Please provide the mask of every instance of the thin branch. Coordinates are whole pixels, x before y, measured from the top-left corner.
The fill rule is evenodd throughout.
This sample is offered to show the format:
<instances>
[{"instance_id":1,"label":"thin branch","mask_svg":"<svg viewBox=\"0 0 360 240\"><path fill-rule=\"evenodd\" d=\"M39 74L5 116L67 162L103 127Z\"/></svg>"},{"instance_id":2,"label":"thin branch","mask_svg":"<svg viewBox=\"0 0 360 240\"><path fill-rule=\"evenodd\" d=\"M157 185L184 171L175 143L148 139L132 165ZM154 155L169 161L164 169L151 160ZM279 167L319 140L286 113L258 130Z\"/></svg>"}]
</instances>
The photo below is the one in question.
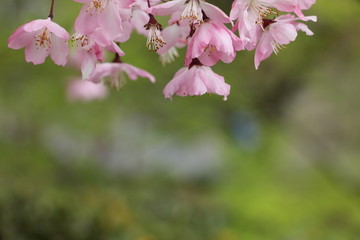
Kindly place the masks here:
<instances>
[{"instance_id":1,"label":"thin branch","mask_svg":"<svg viewBox=\"0 0 360 240\"><path fill-rule=\"evenodd\" d=\"M50 12L48 17L52 19L53 19L54 16L53 13L55 0L52 0L51 5Z\"/></svg>"}]
</instances>

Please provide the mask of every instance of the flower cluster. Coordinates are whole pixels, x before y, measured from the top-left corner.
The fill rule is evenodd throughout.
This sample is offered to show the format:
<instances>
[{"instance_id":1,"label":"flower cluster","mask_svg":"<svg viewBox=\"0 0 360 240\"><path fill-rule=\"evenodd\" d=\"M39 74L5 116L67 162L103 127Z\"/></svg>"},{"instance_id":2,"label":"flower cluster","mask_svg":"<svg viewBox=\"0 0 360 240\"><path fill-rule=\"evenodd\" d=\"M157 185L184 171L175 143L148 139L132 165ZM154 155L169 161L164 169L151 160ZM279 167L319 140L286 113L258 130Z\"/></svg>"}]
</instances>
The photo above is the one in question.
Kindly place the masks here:
<instances>
[{"instance_id":1,"label":"flower cluster","mask_svg":"<svg viewBox=\"0 0 360 240\"><path fill-rule=\"evenodd\" d=\"M229 16L216 6L203 0L173 0L169 1L155 0L73 0L83 5L74 25L75 32L72 36L64 29L53 21L54 0L51 0L51 6L49 18L34 20L19 27L8 40L8 47L15 49L25 48L25 60L34 64L42 64L48 56L57 64L63 66L67 65L70 54L71 63L81 71L83 81L89 81L96 84L107 83L113 87L120 88L124 82L124 72L133 80L143 77L155 83L155 79L150 73L129 64L122 62L121 57L125 54L119 46L123 42L128 41L133 31L148 37L145 46L150 50L160 55L160 59L163 64L172 62L178 55L177 48L187 47L184 67L180 69L166 86L163 91L165 98L172 98L174 94L181 96L192 96L212 93L223 96L225 101L230 93L230 86L225 82L223 77L213 72L211 67L218 62L231 63L235 59L237 51L248 50L255 50L254 62L256 70L262 61L267 58L273 53L277 54L288 44L296 39L299 29L309 35L314 34L303 22L316 20L315 16L305 17L302 11L308 9L314 4L316 0L234 0ZM80 98L87 100L91 99L95 91L92 85L71 83L70 88L72 99ZM164 28L156 19L156 16L169 16L168 26ZM104 62L104 51L112 52L115 56L113 62ZM102 96L106 95L103 84L99 87ZM86 91L92 92L86 95Z\"/></svg>"}]
</instances>

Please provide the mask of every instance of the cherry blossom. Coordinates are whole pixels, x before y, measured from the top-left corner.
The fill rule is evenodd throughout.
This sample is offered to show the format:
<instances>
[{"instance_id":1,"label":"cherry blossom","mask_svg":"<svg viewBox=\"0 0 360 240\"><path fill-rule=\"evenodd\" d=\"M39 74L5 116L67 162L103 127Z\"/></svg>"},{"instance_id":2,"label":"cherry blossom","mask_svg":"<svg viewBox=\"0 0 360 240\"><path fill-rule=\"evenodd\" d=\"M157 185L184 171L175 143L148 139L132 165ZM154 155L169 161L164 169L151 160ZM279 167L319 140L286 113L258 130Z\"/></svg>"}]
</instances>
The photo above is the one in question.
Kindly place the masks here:
<instances>
[{"instance_id":1,"label":"cherry blossom","mask_svg":"<svg viewBox=\"0 0 360 240\"><path fill-rule=\"evenodd\" d=\"M202 95L206 93L212 93L224 96L223 100L227 100L227 97L230 93L230 85L226 84L223 77L213 72L211 68L207 66L203 66L198 59L194 59L191 65L188 67L181 68L175 75L173 79L167 84L163 91L165 98L171 98L175 94L179 96L191 96Z\"/></svg>"},{"instance_id":2,"label":"cherry blossom","mask_svg":"<svg viewBox=\"0 0 360 240\"><path fill-rule=\"evenodd\" d=\"M242 50L244 47L243 42L224 25L222 23L212 22L210 19L199 25L194 34L190 39L187 51L185 63L188 66L194 58L198 58L204 65L211 66L215 64L220 60L226 63L229 63L233 61L236 55L236 51Z\"/></svg>"},{"instance_id":3,"label":"cherry blossom","mask_svg":"<svg viewBox=\"0 0 360 240\"><path fill-rule=\"evenodd\" d=\"M100 28L96 28L90 35L84 35L76 33L72 37L72 41L76 48L74 56L75 61L81 66L81 70L83 79L88 79L95 68L96 62L103 62L103 49L105 49L112 53L116 53L120 56L126 55L119 47L116 43L107 39L104 35Z\"/></svg>"},{"instance_id":4,"label":"cherry blossom","mask_svg":"<svg viewBox=\"0 0 360 240\"><path fill-rule=\"evenodd\" d=\"M297 38L298 31L302 31L309 35L314 33L303 23L309 21L316 21L316 17L306 17L303 12L315 4L316 0L234 0L230 10L230 17L218 7L203 0L72 0L83 4L79 14L74 23L74 32L71 38L66 30L52 21L54 16L54 0L49 0L51 3L49 17L45 19L37 19L21 26L8 38L8 47L15 49L25 48L25 60L34 64L42 64L49 55L56 64L64 66L68 62L69 46L73 49L71 56L72 65L76 67L82 75L83 83L74 82L69 85L69 96L74 99L89 100L98 96L87 83L104 83L118 89L123 86L127 78L134 80L140 77L146 78L155 83L155 77L148 72L122 61L121 57L125 54L119 45L130 40L134 32L147 37L146 43L141 47L157 54L163 65L173 62L177 57L181 56L181 48L186 48L184 67L179 70L163 90L165 97L171 99L173 95L188 96L202 95L206 93L212 93L223 96L225 101L230 92L230 86L225 81L223 77L213 72L210 67L221 61L225 63L230 63L234 61L238 52L245 50L251 51L255 50L254 66L257 70L261 62L273 53L278 54L284 47ZM161 26L165 18L158 20L157 16L167 16L168 26ZM102 97L107 95L103 93Z\"/></svg>"},{"instance_id":5,"label":"cherry blossom","mask_svg":"<svg viewBox=\"0 0 360 240\"><path fill-rule=\"evenodd\" d=\"M263 22L263 26L265 30L261 37L255 53L255 68L257 69L262 61L270 56L273 52L276 54L288 44L296 39L298 30L304 31L308 35L313 35L313 33L306 25L295 21L300 19L293 16L294 15L286 14L288 15L283 15L272 20L267 20ZM316 17L305 17L300 20L307 20L316 21Z\"/></svg>"},{"instance_id":6,"label":"cherry blossom","mask_svg":"<svg viewBox=\"0 0 360 240\"><path fill-rule=\"evenodd\" d=\"M114 62L112 63L103 63L97 64L95 70L90 77L89 81L96 83L103 81L108 84L115 89L119 89L125 84L126 80L124 73L126 73L130 80L137 80L138 77L148 78L151 82L155 82L155 77L146 71L129 64L120 62Z\"/></svg>"},{"instance_id":7,"label":"cherry blossom","mask_svg":"<svg viewBox=\"0 0 360 240\"><path fill-rule=\"evenodd\" d=\"M66 65L69 53L68 46L66 42L70 37L66 30L57 24L52 21L51 18L41 19L35 20L25 24L20 27L12 34L8 40L8 47L14 49L18 49L25 48L25 58L27 62L31 62L34 64L40 64L44 62L47 56L51 55L50 56L55 63L62 66Z\"/></svg>"}]
</instances>

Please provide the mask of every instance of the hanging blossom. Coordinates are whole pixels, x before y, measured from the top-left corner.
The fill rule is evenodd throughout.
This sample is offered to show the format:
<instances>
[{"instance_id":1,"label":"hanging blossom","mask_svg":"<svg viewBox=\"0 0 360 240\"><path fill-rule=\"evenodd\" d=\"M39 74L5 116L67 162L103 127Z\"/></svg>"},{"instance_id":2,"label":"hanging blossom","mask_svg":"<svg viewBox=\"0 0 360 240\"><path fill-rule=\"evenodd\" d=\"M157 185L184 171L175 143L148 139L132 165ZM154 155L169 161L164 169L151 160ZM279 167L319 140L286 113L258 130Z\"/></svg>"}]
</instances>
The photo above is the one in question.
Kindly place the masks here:
<instances>
[{"instance_id":1,"label":"hanging blossom","mask_svg":"<svg viewBox=\"0 0 360 240\"><path fill-rule=\"evenodd\" d=\"M107 84L116 89L120 89L126 83L126 79L124 73L128 76L128 78L132 80L136 80L140 77L146 78L150 80L150 82L155 83L155 77L146 71L142 69L136 67L130 64L124 63L119 59L121 58L117 55L112 63L103 63L97 64L95 70L92 74L88 80L94 83L98 83L103 82Z\"/></svg>"},{"instance_id":2,"label":"hanging blossom","mask_svg":"<svg viewBox=\"0 0 360 240\"><path fill-rule=\"evenodd\" d=\"M126 75L133 81L142 76L155 83L155 78L146 71L121 61L120 57L126 54L119 48L119 43L128 41L134 31L147 37L146 46L149 50L158 53L163 64L173 62L179 55L177 49L186 47L185 66L178 71L163 91L165 98L171 98L174 94L182 96L193 96L211 93L223 96L225 101L230 93L230 87L221 76L213 72L210 67L220 61L227 63L233 62L239 50L255 50L255 68L257 69L262 61L267 58L273 53L277 54L288 44L296 39L299 30L310 36L314 33L302 22L311 21L316 21L316 17L306 17L303 12L311 7L317 0L234 0L229 16L216 6L203 0L73 0L83 4L79 14L74 23L75 34L71 36L61 27L52 21L55 0L50 0L51 4L49 18L31 21L18 28L8 39L9 48L17 49L25 48L25 61L37 64L43 63L49 55L56 64L64 66L68 60L69 50L68 43L74 48L71 58L81 73L84 82L106 83L118 89L125 83ZM86 99L85 91L91 96L92 90L84 85L74 83L73 92ZM169 16L168 26L163 28L161 24L156 20L156 15ZM106 51L116 55L112 62L106 62L107 56Z\"/></svg>"},{"instance_id":3,"label":"hanging blossom","mask_svg":"<svg viewBox=\"0 0 360 240\"><path fill-rule=\"evenodd\" d=\"M276 54L288 44L296 39L297 35L297 31L301 30L310 36L314 33L303 23L295 22L298 20L313 21L317 21L316 17L312 16L312 17L297 18L292 15L288 14L277 17L273 20L264 20L263 25L264 31L261 37L258 45L256 49L254 63L255 61L255 68L257 69L262 61L270 56L273 52Z\"/></svg>"},{"instance_id":4,"label":"hanging blossom","mask_svg":"<svg viewBox=\"0 0 360 240\"><path fill-rule=\"evenodd\" d=\"M185 67L180 69L175 75L173 79L167 84L163 91L165 98L171 98L175 94L179 96L193 96L202 95L206 93L211 93L219 95L222 95L224 100L227 100L227 97L230 93L230 85L226 84L223 77L213 72L211 68L202 64L198 59L193 59L193 60L189 67Z\"/></svg>"},{"instance_id":5,"label":"hanging blossom","mask_svg":"<svg viewBox=\"0 0 360 240\"><path fill-rule=\"evenodd\" d=\"M97 62L103 62L103 48L110 52L115 53L121 56L126 55L115 42L107 39L103 33L100 28L96 28L91 34L87 35L77 33L72 36L71 39L75 48L74 54L74 59L77 64L81 66L82 78L87 80L90 76L90 75L94 70Z\"/></svg>"},{"instance_id":6,"label":"hanging blossom","mask_svg":"<svg viewBox=\"0 0 360 240\"><path fill-rule=\"evenodd\" d=\"M209 66L215 65L219 60L221 60L226 63L232 62L235 58L236 52L244 49L244 45L242 41L221 22L224 19L216 19L218 18L211 19L204 15L203 23L196 26L194 30L195 32L190 39L186 55L185 65L187 66L191 63L192 59L198 58L202 64Z\"/></svg>"},{"instance_id":7,"label":"hanging blossom","mask_svg":"<svg viewBox=\"0 0 360 240\"><path fill-rule=\"evenodd\" d=\"M256 46L258 41L261 34L263 20L268 18L271 15L278 15L279 11L291 13L291 12L295 12L299 15L303 16L301 10L310 8L310 7L316 0L234 0L230 14L231 20L236 20L233 30L238 30L240 38L244 41L246 50L253 50Z\"/></svg>"},{"instance_id":8,"label":"hanging blossom","mask_svg":"<svg viewBox=\"0 0 360 240\"><path fill-rule=\"evenodd\" d=\"M67 62L69 51L68 46L66 41L69 40L70 36L67 31L57 24L52 21L50 17L46 19L41 19L32 21L21 26L12 34L8 40L8 47L14 49L18 49L25 48L25 57L26 61L35 64L40 64L44 62L46 58L50 55L51 59L58 65L64 66Z\"/></svg>"}]
</instances>

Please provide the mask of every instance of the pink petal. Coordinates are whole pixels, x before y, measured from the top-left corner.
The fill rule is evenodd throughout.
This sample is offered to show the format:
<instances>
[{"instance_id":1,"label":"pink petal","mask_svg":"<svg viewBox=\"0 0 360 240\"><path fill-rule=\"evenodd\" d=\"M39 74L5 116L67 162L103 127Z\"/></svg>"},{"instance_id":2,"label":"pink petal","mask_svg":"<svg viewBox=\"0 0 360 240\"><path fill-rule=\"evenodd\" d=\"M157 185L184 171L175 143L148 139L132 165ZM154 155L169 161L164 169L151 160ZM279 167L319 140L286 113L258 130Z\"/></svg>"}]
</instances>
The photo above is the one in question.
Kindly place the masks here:
<instances>
[{"instance_id":1,"label":"pink petal","mask_svg":"<svg viewBox=\"0 0 360 240\"><path fill-rule=\"evenodd\" d=\"M70 36L68 32L66 30L56 23L52 22L50 22L47 27L50 32L52 32L58 37L64 40L69 40Z\"/></svg>"},{"instance_id":2,"label":"pink petal","mask_svg":"<svg viewBox=\"0 0 360 240\"><path fill-rule=\"evenodd\" d=\"M272 46L271 44L273 40L270 33L268 32L264 32L260 40L256 49L254 61L255 63L255 67L257 70L261 62L262 61L267 58L272 54L273 50Z\"/></svg>"},{"instance_id":3,"label":"pink petal","mask_svg":"<svg viewBox=\"0 0 360 240\"><path fill-rule=\"evenodd\" d=\"M110 45L106 46L105 49L111 52L116 53L120 56L124 56L125 54L121 48L114 42L111 42Z\"/></svg>"},{"instance_id":4,"label":"pink petal","mask_svg":"<svg viewBox=\"0 0 360 240\"><path fill-rule=\"evenodd\" d=\"M147 78L152 82L153 82L154 84L155 80L154 76L149 73L146 71L136 67L129 64L123 63L121 63L121 69L125 72L126 72L130 79L133 80L137 80L138 76L142 77Z\"/></svg>"},{"instance_id":5,"label":"pink petal","mask_svg":"<svg viewBox=\"0 0 360 240\"><path fill-rule=\"evenodd\" d=\"M108 2L104 10L99 16L99 25L103 31L104 35L110 40L114 40L115 39L122 34L123 29L122 28L122 22L118 5L115 4L114 1L108 1Z\"/></svg>"},{"instance_id":6,"label":"pink petal","mask_svg":"<svg viewBox=\"0 0 360 240\"><path fill-rule=\"evenodd\" d=\"M52 60L58 65L65 66L67 62L67 59L69 54L69 50L67 42L63 40L63 39L56 36L52 36L51 41L51 47L50 52Z\"/></svg>"},{"instance_id":7,"label":"pink petal","mask_svg":"<svg viewBox=\"0 0 360 240\"><path fill-rule=\"evenodd\" d=\"M169 15L181 9L181 7L184 7L186 0L174 0L167 2L150 8L146 11L154 15L158 15L162 16Z\"/></svg>"},{"instance_id":8,"label":"pink petal","mask_svg":"<svg viewBox=\"0 0 360 240\"><path fill-rule=\"evenodd\" d=\"M119 63L100 63L102 64L97 64L95 69L91 75L88 81L90 81L94 83L100 83L102 79L113 74L119 67Z\"/></svg>"},{"instance_id":9,"label":"pink petal","mask_svg":"<svg viewBox=\"0 0 360 240\"><path fill-rule=\"evenodd\" d=\"M293 24L289 23L281 24L283 23L278 22L271 25L269 30L273 38L277 43L284 44L288 44L296 39L297 35L298 35L296 29Z\"/></svg>"},{"instance_id":10,"label":"pink petal","mask_svg":"<svg viewBox=\"0 0 360 240\"><path fill-rule=\"evenodd\" d=\"M149 19L149 14L143 11L138 10L134 10L132 16L131 21L132 25L136 30L139 34L143 34L143 35L147 36L148 30L147 31L144 27L144 25L148 23Z\"/></svg>"},{"instance_id":11,"label":"pink petal","mask_svg":"<svg viewBox=\"0 0 360 240\"><path fill-rule=\"evenodd\" d=\"M49 18L45 19L40 19L32 21L24 25L23 24L23 29L27 32L34 32L38 31L43 28L47 26L51 21L51 19Z\"/></svg>"},{"instance_id":12,"label":"pink petal","mask_svg":"<svg viewBox=\"0 0 360 240\"><path fill-rule=\"evenodd\" d=\"M14 49L19 49L25 47L33 38L35 34L35 32L26 32L23 28L24 25L20 27L9 37L8 42L8 47Z\"/></svg>"},{"instance_id":13,"label":"pink petal","mask_svg":"<svg viewBox=\"0 0 360 240\"><path fill-rule=\"evenodd\" d=\"M92 15L86 11L88 9L89 5L90 4L86 4L81 8L80 13L75 22L75 28L76 32L77 32L84 35L88 35L93 31L99 26L98 19L98 15L96 14L92 14Z\"/></svg>"},{"instance_id":14,"label":"pink petal","mask_svg":"<svg viewBox=\"0 0 360 240\"><path fill-rule=\"evenodd\" d=\"M230 88L231 88L229 84L225 83L224 77L221 76L212 71L211 67L207 67L203 66L202 68L201 66L200 76L205 85L207 89L207 92L216 94L224 96L224 100L227 100L227 97L230 93Z\"/></svg>"},{"instance_id":15,"label":"pink petal","mask_svg":"<svg viewBox=\"0 0 360 240\"><path fill-rule=\"evenodd\" d=\"M300 23L296 23L295 26L297 30L300 30L304 32L309 36L312 36L314 33L310 30L306 24Z\"/></svg>"},{"instance_id":16,"label":"pink petal","mask_svg":"<svg viewBox=\"0 0 360 240\"><path fill-rule=\"evenodd\" d=\"M91 74L92 74L96 66L97 59L96 55L90 52L82 50L83 54L83 60L81 65L82 79L85 80L89 79Z\"/></svg>"},{"instance_id":17,"label":"pink petal","mask_svg":"<svg viewBox=\"0 0 360 240\"><path fill-rule=\"evenodd\" d=\"M202 9L205 13L207 17L208 17L213 21L224 23L230 23L231 21L229 17L219 8L211 4L204 1L200 1L200 5Z\"/></svg>"},{"instance_id":18,"label":"pink petal","mask_svg":"<svg viewBox=\"0 0 360 240\"><path fill-rule=\"evenodd\" d=\"M177 92L180 87L181 84L186 77L188 70L188 68L184 67L177 71L174 77L165 87L163 91L165 98L169 98L172 99L172 96Z\"/></svg>"}]
</instances>

